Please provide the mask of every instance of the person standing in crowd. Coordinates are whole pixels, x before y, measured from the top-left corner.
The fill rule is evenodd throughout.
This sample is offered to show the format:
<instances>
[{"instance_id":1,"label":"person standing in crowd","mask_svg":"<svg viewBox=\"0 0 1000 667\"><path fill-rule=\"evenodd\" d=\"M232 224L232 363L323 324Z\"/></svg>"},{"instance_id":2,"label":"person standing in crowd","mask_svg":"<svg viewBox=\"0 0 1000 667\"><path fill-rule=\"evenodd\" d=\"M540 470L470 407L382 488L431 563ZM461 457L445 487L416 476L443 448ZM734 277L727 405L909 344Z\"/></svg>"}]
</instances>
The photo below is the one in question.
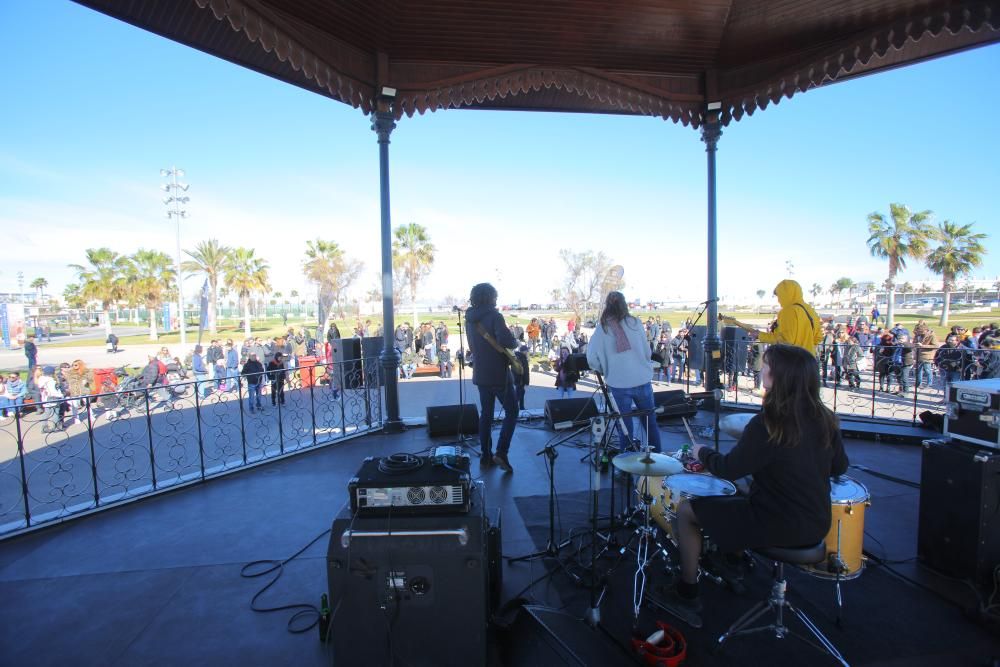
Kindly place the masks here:
<instances>
[{"instance_id":1,"label":"person standing in crowd","mask_svg":"<svg viewBox=\"0 0 1000 667\"><path fill-rule=\"evenodd\" d=\"M899 388L896 393L899 395L905 395L909 390L909 378L913 368L914 362L914 346L910 341L907 333L901 333L896 339L896 350L894 354L894 368L896 371Z\"/></svg>"},{"instance_id":2,"label":"person standing in crowd","mask_svg":"<svg viewBox=\"0 0 1000 667\"><path fill-rule=\"evenodd\" d=\"M23 382L18 373L12 373L7 377L6 390L6 395L10 400L15 411L16 412L23 404L27 389L27 383Z\"/></svg>"},{"instance_id":3,"label":"person standing in crowd","mask_svg":"<svg viewBox=\"0 0 1000 667\"><path fill-rule=\"evenodd\" d=\"M860 363L864 353L856 337L852 336L847 339L846 350L844 354L844 369L849 389L860 389L861 385L860 367Z\"/></svg>"},{"instance_id":4,"label":"person standing in crowd","mask_svg":"<svg viewBox=\"0 0 1000 667\"><path fill-rule=\"evenodd\" d=\"M118 348L119 340L117 336L113 333L109 333L106 340L107 347L106 351L109 353L118 353Z\"/></svg>"},{"instance_id":5,"label":"person standing in crowd","mask_svg":"<svg viewBox=\"0 0 1000 667\"><path fill-rule=\"evenodd\" d=\"M692 454L712 474L727 481L754 475L748 496L682 499L678 506L676 532L681 564L680 578L674 587L654 593L664 607L684 620L699 628L701 607L698 583L699 562L703 544L702 529L725 554L745 549L816 544L831 529L830 478L846 472L849 462L842 443L838 418L821 402L818 363L811 350L789 345L773 345L764 352L763 383L766 390L760 414L751 419L735 447L726 455L700 444L694 444Z\"/></svg>"},{"instance_id":6,"label":"person standing in crowd","mask_svg":"<svg viewBox=\"0 0 1000 667\"><path fill-rule=\"evenodd\" d=\"M200 344L195 346L192 358L192 369L195 380L195 389L201 398L206 398L211 391L211 385L209 379L209 372L203 352L203 348Z\"/></svg>"},{"instance_id":7,"label":"person standing in crowd","mask_svg":"<svg viewBox=\"0 0 1000 667\"><path fill-rule=\"evenodd\" d=\"M327 331L326 338L328 343L332 346L336 345L336 342L342 337L338 327L335 322L331 320ZM397 329L398 332L398 326Z\"/></svg>"},{"instance_id":8,"label":"person standing in crowd","mask_svg":"<svg viewBox=\"0 0 1000 667\"><path fill-rule=\"evenodd\" d=\"M267 364L267 374L272 386L271 393L271 400L272 406L285 403L285 398L284 393L285 389L286 371L282 353L276 352L273 359Z\"/></svg>"},{"instance_id":9,"label":"person standing in crowd","mask_svg":"<svg viewBox=\"0 0 1000 667\"><path fill-rule=\"evenodd\" d=\"M47 424L42 429L42 433L50 433L64 429L60 415L60 402L64 397L55 378L55 369L52 365L40 369L36 366L33 371L35 380L35 384L38 389L43 406L43 418Z\"/></svg>"},{"instance_id":10,"label":"person standing in crowd","mask_svg":"<svg viewBox=\"0 0 1000 667\"><path fill-rule=\"evenodd\" d=\"M263 382L264 368L258 359L256 354L251 352L248 359L242 367L241 374L246 377L248 393L247 394L247 403L250 414L258 410L262 408L260 392Z\"/></svg>"},{"instance_id":11,"label":"person standing in crowd","mask_svg":"<svg viewBox=\"0 0 1000 667\"><path fill-rule=\"evenodd\" d=\"M826 388L828 380L828 366L834 352L834 344L836 340L833 329L832 323L828 323L823 330L823 335L819 344L818 357L821 368L822 385Z\"/></svg>"},{"instance_id":12,"label":"person standing in crowd","mask_svg":"<svg viewBox=\"0 0 1000 667\"><path fill-rule=\"evenodd\" d=\"M473 359L473 383L478 387L481 409L479 427L479 435L481 450L481 465L488 466L494 463L508 474L514 471L507 458L518 415L513 379L507 355L502 351L514 348L516 343L496 305L498 296L495 288L488 283L479 283L472 288L470 295L470 306L466 313L467 336ZM493 451L492 432L495 404L498 398L504 410L504 416L495 453Z\"/></svg>"},{"instance_id":13,"label":"person standing in crowd","mask_svg":"<svg viewBox=\"0 0 1000 667\"><path fill-rule=\"evenodd\" d=\"M227 341L225 349L225 375L227 380L231 380L231 383L227 383L229 390L235 389L238 385L239 367L239 355L231 339Z\"/></svg>"},{"instance_id":14,"label":"person standing in crowd","mask_svg":"<svg viewBox=\"0 0 1000 667\"><path fill-rule=\"evenodd\" d=\"M568 368L567 360L570 355L570 349L564 346L559 349L559 357L554 361L553 369L556 373L555 386L559 391L559 398L570 398L576 389L576 384L579 379L579 373L574 369Z\"/></svg>"},{"instance_id":15,"label":"person standing in crowd","mask_svg":"<svg viewBox=\"0 0 1000 667\"><path fill-rule=\"evenodd\" d=\"M955 382L962 380L964 371L967 364L966 359L967 351L959 343L958 334L952 333L946 337L945 342L934 354L934 365L938 368L943 384L943 389L945 393L945 400L947 400L948 387Z\"/></svg>"},{"instance_id":16,"label":"person standing in crowd","mask_svg":"<svg viewBox=\"0 0 1000 667\"><path fill-rule=\"evenodd\" d=\"M536 353L540 343L541 333L541 327L537 318L532 318L526 328L529 348L532 354Z\"/></svg>"},{"instance_id":17,"label":"person standing in crowd","mask_svg":"<svg viewBox=\"0 0 1000 667\"><path fill-rule=\"evenodd\" d=\"M655 376L657 380L661 380L669 384L671 380L672 358L671 340L665 331L660 334L654 352L660 365L656 370Z\"/></svg>"},{"instance_id":18,"label":"person standing in crowd","mask_svg":"<svg viewBox=\"0 0 1000 667\"><path fill-rule=\"evenodd\" d=\"M773 331L756 333L758 342L769 344L780 343L795 345L816 354L818 345L823 337L823 329L821 320L812 307L804 302L801 286L794 280L787 279L779 282L776 286L774 292L782 309L778 312L776 325Z\"/></svg>"},{"instance_id":19,"label":"person standing in crowd","mask_svg":"<svg viewBox=\"0 0 1000 667\"><path fill-rule=\"evenodd\" d=\"M896 351L893 337L891 333L884 333L878 341L874 353L874 367L877 377L879 385L879 391L886 392L891 388L891 379L894 374L893 363L893 358Z\"/></svg>"},{"instance_id":20,"label":"person standing in crowd","mask_svg":"<svg viewBox=\"0 0 1000 667\"><path fill-rule=\"evenodd\" d=\"M521 373L514 375L515 389L515 393L519 410L525 410L525 405L524 403L526 388L530 383L530 373L529 360L527 355L528 349L528 345L521 345L515 355L521 366Z\"/></svg>"},{"instance_id":21,"label":"person standing in crowd","mask_svg":"<svg viewBox=\"0 0 1000 667\"><path fill-rule=\"evenodd\" d=\"M630 315L623 293L616 291L608 293L599 323L588 346L587 359L590 368L603 375L620 412L645 411L641 418L645 428L650 449L658 453L661 449L660 436L654 413L655 407L651 382L652 375L651 354L642 323ZM624 433L620 434L623 452L628 449L633 437L632 419L626 419L627 441Z\"/></svg>"},{"instance_id":22,"label":"person standing in crowd","mask_svg":"<svg viewBox=\"0 0 1000 667\"><path fill-rule=\"evenodd\" d=\"M27 359L29 375L37 365L37 354L38 352L37 347L34 341L34 336L30 335L27 339L24 345L24 353Z\"/></svg>"},{"instance_id":23,"label":"person standing in crowd","mask_svg":"<svg viewBox=\"0 0 1000 667\"><path fill-rule=\"evenodd\" d=\"M932 364L934 352L939 347L934 331L921 321L914 329L915 373L915 380L916 390L923 386L930 387L933 380L933 368Z\"/></svg>"},{"instance_id":24,"label":"person standing in crowd","mask_svg":"<svg viewBox=\"0 0 1000 667\"><path fill-rule=\"evenodd\" d=\"M879 322L879 318L882 316L878 308L877 304L872 307L871 313L871 327L877 327Z\"/></svg>"},{"instance_id":25,"label":"person standing in crowd","mask_svg":"<svg viewBox=\"0 0 1000 667\"><path fill-rule=\"evenodd\" d=\"M79 416L80 410L86 410L86 398L91 392L92 374L81 359L76 359L63 374L66 381L66 390L64 394L68 397L73 397L68 402L74 423L78 424L82 421Z\"/></svg>"}]
</instances>

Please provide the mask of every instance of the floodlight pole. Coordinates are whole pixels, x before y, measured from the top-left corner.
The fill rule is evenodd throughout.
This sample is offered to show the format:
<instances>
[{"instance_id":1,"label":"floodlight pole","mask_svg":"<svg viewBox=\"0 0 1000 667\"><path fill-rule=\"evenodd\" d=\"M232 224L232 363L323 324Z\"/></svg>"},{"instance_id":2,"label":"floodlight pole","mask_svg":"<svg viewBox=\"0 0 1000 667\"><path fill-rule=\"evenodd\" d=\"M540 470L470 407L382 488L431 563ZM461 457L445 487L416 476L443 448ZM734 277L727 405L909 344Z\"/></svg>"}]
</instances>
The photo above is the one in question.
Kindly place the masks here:
<instances>
[{"instance_id":1,"label":"floodlight pole","mask_svg":"<svg viewBox=\"0 0 1000 667\"><path fill-rule=\"evenodd\" d=\"M718 316L718 282L716 184L716 159L717 143L722 133L718 109L710 109L706 111L702 131L702 141L706 144L707 162L707 209L708 213L707 228L707 254L708 260L707 293L707 332L704 342L706 367L705 390L713 391L721 386L719 374L721 357L721 342L719 337Z\"/></svg>"},{"instance_id":2,"label":"floodlight pole","mask_svg":"<svg viewBox=\"0 0 1000 667\"><path fill-rule=\"evenodd\" d=\"M392 97L381 95L377 101L376 111L372 113L372 129L378 136L380 179L381 247L383 325L383 348L379 360L385 375L386 419L382 429L387 433L397 433L403 431L398 394L398 369L402 358L394 345L394 327L392 264L392 250L389 174L389 136L396 127L392 111Z\"/></svg>"},{"instance_id":3,"label":"floodlight pole","mask_svg":"<svg viewBox=\"0 0 1000 667\"><path fill-rule=\"evenodd\" d=\"M167 205L173 204L173 209L167 211L167 219L176 218L177 223L176 246L176 264L175 268L177 281L178 295L177 299L178 309L178 319L180 338L180 344L183 348L186 344L186 326L183 299L183 286L182 279L180 229L181 219L187 216L187 211L180 208L180 203L187 203L189 199L187 196L181 196L181 191L187 191L188 185L178 183L178 175L183 176L184 172L173 166L170 170L161 169L161 176L168 176L172 180L162 187L171 195L163 201ZM155 315L151 313L151 318Z\"/></svg>"}]
</instances>

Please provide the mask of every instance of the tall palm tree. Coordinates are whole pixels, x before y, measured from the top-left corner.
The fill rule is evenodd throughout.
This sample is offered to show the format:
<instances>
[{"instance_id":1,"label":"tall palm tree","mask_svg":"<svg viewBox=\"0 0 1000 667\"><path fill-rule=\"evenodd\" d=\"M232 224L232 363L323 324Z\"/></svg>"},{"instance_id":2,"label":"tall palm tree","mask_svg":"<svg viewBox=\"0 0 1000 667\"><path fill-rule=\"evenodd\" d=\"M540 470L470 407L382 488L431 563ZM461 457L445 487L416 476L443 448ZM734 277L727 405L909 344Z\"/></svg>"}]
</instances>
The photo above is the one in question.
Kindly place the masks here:
<instances>
[{"instance_id":1,"label":"tall palm tree","mask_svg":"<svg viewBox=\"0 0 1000 667\"><path fill-rule=\"evenodd\" d=\"M869 236L867 243L872 256L888 260L889 264L888 278L886 282L887 300L886 327L892 327L894 315L894 297L895 279L898 272L905 269L907 259L922 259L927 251L929 236L931 232L928 221L932 212L928 210L913 213L906 205L891 203L889 219L879 212L870 213L867 218Z\"/></svg>"},{"instance_id":2,"label":"tall palm tree","mask_svg":"<svg viewBox=\"0 0 1000 667\"><path fill-rule=\"evenodd\" d=\"M77 277L80 283L80 294L84 299L100 301L103 310L107 313L112 303L121 297L124 291L124 286L122 278L126 262L125 258L108 248L86 249L86 255L88 266L70 263L69 267L77 272ZM106 330L110 332L110 317L106 314L105 323Z\"/></svg>"},{"instance_id":3,"label":"tall palm tree","mask_svg":"<svg viewBox=\"0 0 1000 667\"><path fill-rule=\"evenodd\" d=\"M835 284L838 292L838 301L842 299L842 294L844 290L853 290L854 286L853 280L847 277L842 277L837 280Z\"/></svg>"},{"instance_id":4,"label":"tall palm tree","mask_svg":"<svg viewBox=\"0 0 1000 667\"><path fill-rule=\"evenodd\" d=\"M411 300L416 303L417 286L422 278L429 274L435 258L435 248L426 229L422 225L415 223L409 223L395 228L392 247L393 259L393 266L399 270L405 281L409 286Z\"/></svg>"},{"instance_id":5,"label":"tall palm tree","mask_svg":"<svg viewBox=\"0 0 1000 667\"><path fill-rule=\"evenodd\" d=\"M902 298L903 303L906 304L906 295L913 292L913 285L908 281L903 283L900 287L900 291Z\"/></svg>"},{"instance_id":6,"label":"tall palm tree","mask_svg":"<svg viewBox=\"0 0 1000 667\"><path fill-rule=\"evenodd\" d=\"M49 285L46 279L42 277L38 277L30 283L30 287L36 290L36 301L41 302L43 289Z\"/></svg>"},{"instance_id":7,"label":"tall palm tree","mask_svg":"<svg viewBox=\"0 0 1000 667\"><path fill-rule=\"evenodd\" d=\"M835 301L839 298L839 294L841 290L839 281L835 281L837 282L832 283L828 289L831 296L831 302Z\"/></svg>"},{"instance_id":8,"label":"tall palm tree","mask_svg":"<svg viewBox=\"0 0 1000 667\"><path fill-rule=\"evenodd\" d=\"M931 271L942 276L943 282L944 303L939 325L945 327L948 323L950 300L950 293L954 289L956 277L972 272L973 268L980 266L986 251L982 241L987 238L986 234L973 232L972 224L960 225L944 220L932 234L939 244L927 255L926 264Z\"/></svg>"},{"instance_id":9,"label":"tall palm tree","mask_svg":"<svg viewBox=\"0 0 1000 667\"><path fill-rule=\"evenodd\" d=\"M362 262L348 258L336 242L318 239L307 241L306 260L303 265L303 273L308 280L316 283L319 293L318 323L321 331L326 331L327 325L334 304L341 305L345 291L359 276L363 267Z\"/></svg>"},{"instance_id":10,"label":"tall palm tree","mask_svg":"<svg viewBox=\"0 0 1000 667\"><path fill-rule=\"evenodd\" d=\"M254 250L241 247L237 247L230 252L229 259L224 268L224 281L226 286L239 296L244 315L244 333L245 337L251 336L250 317L250 300L253 293L270 291L269 274L269 264L263 259L256 256Z\"/></svg>"},{"instance_id":11,"label":"tall palm tree","mask_svg":"<svg viewBox=\"0 0 1000 667\"><path fill-rule=\"evenodd\" d=\"M213 238L198 244L194 251L184 250L191 259L182 263L182 271L204 274L208 280L210 289L208 321L209 329L212 334L217 333L217 296L219 279L223 274L232 250L228 247L220 245L218 240Z\"/></svg>"},{"instance_id":12,"label":"tall palm tree","mask_svg":"<svg viewBox=\"0 0 1000 667\"><path fill-rule=\"evenodd\" d=\"M158 340L157 325L157 313L161 305L170 296L170 292L176 289L176 273L171 258L161 251L140 249L128 259L126 271L126 282L131 293L146 306L149 316L149 338L153 341Z\"/></svg>"},{"instance_id":13,"label":"tall palm tree","mask_svg":"<svg viewBox=\"0 0 1000 667\"><path fill-rule=\"evenodd\" d=\"M817 283L814 283L809 291L810 291L814 301L815 301L818 295L823 292L822 286Z\"/></svg>"}]
</instances>

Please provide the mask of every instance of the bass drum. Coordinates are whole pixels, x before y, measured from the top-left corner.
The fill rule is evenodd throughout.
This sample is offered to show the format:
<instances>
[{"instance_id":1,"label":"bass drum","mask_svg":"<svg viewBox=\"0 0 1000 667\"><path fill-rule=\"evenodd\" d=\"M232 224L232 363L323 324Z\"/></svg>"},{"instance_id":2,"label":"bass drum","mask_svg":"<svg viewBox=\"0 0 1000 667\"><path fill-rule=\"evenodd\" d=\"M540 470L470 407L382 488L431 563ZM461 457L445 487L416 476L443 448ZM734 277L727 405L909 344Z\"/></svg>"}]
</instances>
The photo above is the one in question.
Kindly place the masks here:
<instances>
[{"instance_id":1,"label":"bass drum","mask_svg":"<svg viewBox=\"0 0 1000 667\"><path fill-rule=\"evenodd\" d=\"M803 567L810 574L821 578L834 579L838 578L838 569L840 579L854 579L863 572L866 560L863 553L865 510L870 504L870 494L863 484L847 476L831 479L831 489L832 519L830 529L825 539L827 556L823 562L817 565Z\"/></svg>"}]
</instances>

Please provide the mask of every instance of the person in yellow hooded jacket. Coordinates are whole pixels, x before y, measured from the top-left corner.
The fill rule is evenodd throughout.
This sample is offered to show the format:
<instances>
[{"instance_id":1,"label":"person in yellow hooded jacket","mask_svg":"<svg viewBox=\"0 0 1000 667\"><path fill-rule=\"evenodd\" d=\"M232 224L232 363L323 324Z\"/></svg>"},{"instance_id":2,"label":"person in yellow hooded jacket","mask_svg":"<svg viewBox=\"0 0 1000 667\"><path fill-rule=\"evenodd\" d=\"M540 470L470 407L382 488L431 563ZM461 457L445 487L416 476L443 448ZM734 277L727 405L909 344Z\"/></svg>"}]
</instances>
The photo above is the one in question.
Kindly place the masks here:
<instances>
[{"instance_id":1,"label":"person in yellow hooded jacket","mask_svg":"<svg viewBox=\"0 0 1000 667\"><path fill-rule=\"evenodd\" d=\"M807 350L815 355L819 343L823 337L823 324L813 308L804 302L802 289L798 282L787 279L779 282L774 291L781 307L777 317L777 323L772 332L760 332L757 339L760 343L783 343L797 346Z\"/></svg>"}]
</instances>

